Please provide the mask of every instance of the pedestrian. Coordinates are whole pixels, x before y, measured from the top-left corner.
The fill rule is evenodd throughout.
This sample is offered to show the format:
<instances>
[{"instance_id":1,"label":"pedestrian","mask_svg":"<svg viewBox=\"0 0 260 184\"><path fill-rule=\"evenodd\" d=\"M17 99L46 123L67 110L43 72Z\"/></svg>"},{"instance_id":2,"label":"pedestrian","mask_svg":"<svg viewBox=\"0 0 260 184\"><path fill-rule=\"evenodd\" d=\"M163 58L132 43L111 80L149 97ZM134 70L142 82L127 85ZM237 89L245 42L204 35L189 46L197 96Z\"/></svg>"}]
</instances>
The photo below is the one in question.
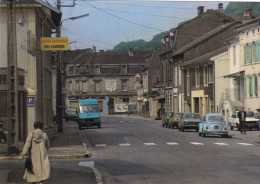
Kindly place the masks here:
<instances>
[{"instance_id":1,"label":"pedestrian","mask_svg":"<svg viewBox=\"0 0 260 184\"><path fill-rule=\"evenodd\" d=\"M32 172L29 172L26 168L25 173L23 178L27 180L27 182L44 184L43 183L44 181L49 178L50 174L50 165L48 157L48 150L50 146L50 143L47 134L42 131L43 126L43 122L35 122L34 124L34 128L35 130L28 135L22 152L20 158L21 160L24 156L24 155L28 154L29 149L31 148Z\"/></svg>"},{"instance_id":2,"label":"pedestrian","mask_svg":"<svg viewBox=\"0 0 260 184\"><path fill-rule=\"evenodd\" d=\"M238 115L240 126L239 126L241 134L242 134L243 131L245 135L246 133L245 125L246 119L246 111L244 111L244 107L242 105L240 112L239 110Z\"/></svg>"}]
</instances>

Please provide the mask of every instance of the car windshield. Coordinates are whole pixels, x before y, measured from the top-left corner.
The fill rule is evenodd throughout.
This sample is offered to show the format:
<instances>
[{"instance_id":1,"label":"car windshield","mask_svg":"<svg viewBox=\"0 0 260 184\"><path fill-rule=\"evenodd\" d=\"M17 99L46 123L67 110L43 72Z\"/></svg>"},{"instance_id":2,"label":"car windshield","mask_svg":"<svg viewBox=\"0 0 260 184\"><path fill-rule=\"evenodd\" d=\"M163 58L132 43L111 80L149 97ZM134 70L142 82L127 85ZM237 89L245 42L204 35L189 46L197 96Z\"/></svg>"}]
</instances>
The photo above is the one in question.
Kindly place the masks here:
<instances>
[{"instance_id":1,"label":"car windshield","mask_svg":"<svg viewBox=\"0 0 260 184\"><path fill-rule=\"evenodd\" d=\"M246 117L253 117L254 119L255 115L254 112L250 111L249 110L246 114Z\"/></svg>"},{"instance_id":2,"label":"car windshield","mask_svg":"<svg viewBox=\"0 0 260 184\"><path fill-rule=\"evenodd\" d=\"M182 114L181 113L177 113L176 116L178 118L180 118Z\"/></svg>"},{"instance_id":3,"label":"car windshield","mask_svg":"<svg viewBox=\"0 0 260 184\"><path fill-rule=\"evenodd\" d=\"M79 106L80 112L81 113L87 113L94 112L98 112L98 105L96 104L91 104L87 105L81 105Z\"/></svg>"},{"instance_id":4,"label":"car windshield","mask_svg":"<svg viewBox=\"0 0 260 184\"><path fill-rule=\"evenodd\" d=\"M184 117L186 119L200 119L200 115L198 114L185 114Z\"/></svg>"},{"instance_id":5,"label":"car windshield","mask_svg":"<svg viewBox=\"0 0 260 184\"><path fill-rule=\"evenodd\" d=\"M218 122L223 122L223 117L219 116L209 116L208 119L208 121L213 122L211 121Z\"/></svg>"}]
</instances>

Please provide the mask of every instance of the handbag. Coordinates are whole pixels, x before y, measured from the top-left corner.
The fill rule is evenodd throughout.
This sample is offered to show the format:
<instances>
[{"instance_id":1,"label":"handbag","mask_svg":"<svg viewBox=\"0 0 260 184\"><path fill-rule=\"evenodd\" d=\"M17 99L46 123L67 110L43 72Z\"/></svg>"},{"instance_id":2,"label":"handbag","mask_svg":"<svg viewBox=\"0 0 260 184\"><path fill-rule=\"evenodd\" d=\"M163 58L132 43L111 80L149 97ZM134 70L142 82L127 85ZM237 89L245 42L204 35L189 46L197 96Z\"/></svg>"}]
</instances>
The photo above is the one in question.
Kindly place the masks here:
<instances>
[{"instance_id":1,"label":"handbag","mask_svg":"<svg viewBox=\"0 0 260 184\"><path fill-rule=\"evenodd\" d=\"M31 157L31 153L32 143L32 139L31 141L31 145L28 151L28 155L25 161L25 168L26 168L28 172L33 173L33 169L32 171L33 167Z\"/></svg>"}]
</instances>

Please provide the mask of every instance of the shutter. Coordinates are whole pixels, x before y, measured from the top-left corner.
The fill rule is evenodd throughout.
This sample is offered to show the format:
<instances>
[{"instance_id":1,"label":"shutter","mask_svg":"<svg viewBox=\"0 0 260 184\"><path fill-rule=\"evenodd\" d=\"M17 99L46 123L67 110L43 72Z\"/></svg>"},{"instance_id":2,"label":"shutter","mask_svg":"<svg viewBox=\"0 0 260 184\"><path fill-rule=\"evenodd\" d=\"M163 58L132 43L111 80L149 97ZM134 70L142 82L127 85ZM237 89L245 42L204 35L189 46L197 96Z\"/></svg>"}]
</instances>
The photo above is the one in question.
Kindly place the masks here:
<instances>
[{"instance_id":1,"label":"shutter","mask_svg":"<svg viewBox=\"0 0 260 184\"><path fill-rule=\"evenodd\" d=\"M244 76L244 97L248 96L247 95L247 89L246 80L246 76Z\"/></svg>"},{"instance_id":2,"label":"shutter","mask_svg":"<svg viewBox=\"0 0 260 184\"><path fill-rule=\"evenodd\" d=\"M257 43L257 61L260 61L260 40L258 40Z\"/></svg>"},{"instance_id":3,"label":"shutter","mask_svg":"<svg viewBox=\"0 0 260 184\"><path fill-rule=\"evenodd\" d=\"M257 76L258 75L254 74L254 90L255 96L258 96L258 85Z\"/></svg>"},{"instance_id":4,"label":"shutter","mask_svg":"<svg viewBox=\"0 0 260 184\"><path fill-rule=\"evenodd\" d=\"M249 43L248 46L248 59L249 63L252 63L252 43Z\"/></svg>"},{"instance_id":5,"label":"shutter","mask_svg":"<svg viewBox=\"0 0 260 184\"><path fill-rule=\"evenodd\" d=\"M258 42L254 42L254 61L256 62L258 58Z\"/></svg>"},{"instance_id":6,"label":"shutter","mask_svg":"<svg viewBox=\"0 0 260 184\"><path fill-rule=\"evenodd\" d=\"M249 93L250 97L253 96L253 91L252 86L253 88L252 83L252 76L248 76L249 82Z\"/></svg>"},{"instance_id":7,"label":"shutter","mask_svg":"<svg viewBox=\"0 0 260 184\"><path fill-rule=\"evenodd\" d=\"M246 64L246 63L247 53L246 55L247 51L247 45L245 43L244 48L244 64Z\"/></svg>"}]
</instances>

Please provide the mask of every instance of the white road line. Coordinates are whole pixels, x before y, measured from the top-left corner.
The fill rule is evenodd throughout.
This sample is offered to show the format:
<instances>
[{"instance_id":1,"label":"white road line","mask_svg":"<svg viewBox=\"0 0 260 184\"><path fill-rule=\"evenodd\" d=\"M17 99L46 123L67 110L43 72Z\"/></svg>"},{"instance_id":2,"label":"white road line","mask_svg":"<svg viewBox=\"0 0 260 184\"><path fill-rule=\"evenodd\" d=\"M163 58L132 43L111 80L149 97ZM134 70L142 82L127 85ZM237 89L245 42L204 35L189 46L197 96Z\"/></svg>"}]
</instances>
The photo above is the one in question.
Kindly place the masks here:
<instances>
[{"instance_id":1,"label":"white road line","mask_svg":"<svg viewBox=\"0 0 260 184\"><path fill-rule=\"evenodd\" d=\"M144 145L151 146L157 145L154 143L144 143Z\"/></svg>"},{"instance_id":2,"label":"white road line","mask_svg":"<svg viewBox=\"0 0 260 184\"><path fill-rule=\"evenodd\" d=\"M168 142L165 144L172 145L180 145L178 143L174 142Z\"/></svg>"},{"instance_id":3,"label":"white road line","mask_svg":"<svg viewBox=\"0 0 260 184\"><path fill-rule=\"evenodd\" d=\"M120 143L119 146L131 146L131 144L127 143Z\"/></svg>"},{"instance_id":4,"label":"white road line","mask_svg":"<svg viewBox=\"0 0 260 184\"><path fill-rule=\"evenodd\" d=\"M203 143L195 142L190 142L190 144L197 145L205 145Z\"/></svg>"},{"instance_id":5,"label":"white road line","mask_svg":"<svg viewBox=\"0 0 260 184\"><path fill-rule=\"evenodd\" d=\"M104 144L96 144L95 147L106 147L108 145Z\"/></svg>"},{"instance_id":6,"label":"white road line","mask_svg":"<svg viewBox=\"0 0 260 184\"><path fill-rule=\"evenodd\" d=\"M214 144L219 145L228 145L230 144L224 143L219 143L215 142Z\"/></svg>"},{"instance_id":7,"label":"white road line","mask_svg":"<svg viewBox=\"0 0 260 184\"><path fill-rule=\"evenodd\" d=\"M246 143L236 143L238 144L248 146L252 145L254 144Z\"/></svg>"}]
</instances>

